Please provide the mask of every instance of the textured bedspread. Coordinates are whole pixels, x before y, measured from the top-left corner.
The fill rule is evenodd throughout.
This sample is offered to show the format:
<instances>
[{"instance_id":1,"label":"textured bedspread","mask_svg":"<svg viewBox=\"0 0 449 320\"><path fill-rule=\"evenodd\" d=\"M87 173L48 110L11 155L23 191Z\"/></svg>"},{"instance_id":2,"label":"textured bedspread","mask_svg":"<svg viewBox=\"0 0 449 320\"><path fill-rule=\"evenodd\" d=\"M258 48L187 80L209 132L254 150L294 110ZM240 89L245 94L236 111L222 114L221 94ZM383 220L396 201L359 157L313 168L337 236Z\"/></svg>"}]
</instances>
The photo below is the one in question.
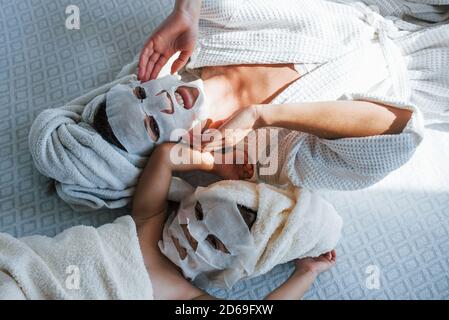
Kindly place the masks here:
<instances>
[{"instance_id":1,"label":"textured bedspread","mask_svg":"<svg viewBox=\"0 0 449 320\"><path fill-rule=\"evenodd\" d=\"M27 138L32 121L40 111L50 106L57 107L74 98L113 79L122 66L136 54L153 28L159 24L172 7L172 1L156 0L74 0L0 0L0 231L17 236L36 234L53 235L71 226L81 224L98 226L111 221L116 217L124 214L127 210L78 213L73 211L48 189L49 181L35 170L28 148ZM428 130L425 140L412 161L380 183L366 190L355 192L332 192L325 195L335 206L344 219L343 237L338 249L338 264L332 271L322 275L305 297L309 299L414 299L418 298L449 299L449 134L440 131ZM290 264L277 267L264 276L238 283L232 291L214 291L218 296L241 299L256 299L262 297L286 279L292 270ZM81 15L81 30L67 30L65 8L71 4L79 6ZM379 274L379 283L372 280Z\"/></svg>"}]
</instances>

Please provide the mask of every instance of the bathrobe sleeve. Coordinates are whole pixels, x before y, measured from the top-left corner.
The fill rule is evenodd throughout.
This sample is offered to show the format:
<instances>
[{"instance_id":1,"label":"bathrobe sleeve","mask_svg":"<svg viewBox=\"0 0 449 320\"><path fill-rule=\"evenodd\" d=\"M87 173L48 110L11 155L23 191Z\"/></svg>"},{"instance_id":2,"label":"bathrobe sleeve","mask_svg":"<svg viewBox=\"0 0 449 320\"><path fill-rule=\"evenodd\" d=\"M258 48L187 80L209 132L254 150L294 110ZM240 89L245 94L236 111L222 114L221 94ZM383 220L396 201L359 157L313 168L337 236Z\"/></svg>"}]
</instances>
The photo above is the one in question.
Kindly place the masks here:
<instances>
[{"instance_id":1,"label":"bathrobe sleeve","mask_svg":"<svg viewBox=\"0 0 449 320\"><path fill-rule=\"evenodd\" d=\"M245 4L246 0L222 0L218 1L214 0L203 0L200 11L200 24L202 27L212 25L225 27L236 13L241 6Z\"/></svg>"},{"instance_id":2,"label":"bathrobe sleeve","mask_svg":"<svg viewBox=\"0 0 449 320\"><path fill-rule=\"evenodd\" d=\"M400 49L400 55L391 55L391 63L373 63L376 69L369 73L373 75L385 65L388 66L385 79L368 89L353 90L357 83L349 81L350 86L334 90L333 85L344 83L344 76L336 81L327 81L326 85L312 86L303 86L299 92L309 92L292 101L319 101L322 94L328 101L333 99L327 92L345 92L338 100L363 100L410 110L414 113L402 133L394 135L384 135L360 138L348 138L333 140L321 139L313 135L297 132L287 131L280 137L278 174L275 178L283 183L290 182L297 186L312 189L325 189L348 190L364 188L376 183L407 162L413 155L423 138L425 126L435 123L447 123L449 119L448 105L449 97L447 88L449 79L446 66L448 62L448 25L429 28L402 38L395 43ZM391 54L396 50L386 39L384 43ZM362 56L367 56L375 50L365 50ZM358 75L356 71L349 79ZM381 56L377 53L372 59ZM407 56L404 60L399 56ZM378 78L382 79L381 71ZM370 65L365 63L361 67ZM343 68L350 68L346 64ZM404 62L401 70L401 61Z\"/></svg>"},{"instance_id":3,"label":"bathrobe sleeve","mask_svg":"<svg viewBox=\"0 0 449 320\"><path fill-rule=\"evenodd\" d=\"M353 190L367 187L379 181L404 164L411 158L423 137L422 117L418 109L415 109L411 118L402 133L393 135L384 135L356 138L347 138L332 140L322 139L310 134L294 131L283 130L280 134L278 171L276 179L281 184L289 182L296 186L313 190L321 189L342 190ZM395 106L394 102L389 104Z\"/></svg>"}]
</instances>

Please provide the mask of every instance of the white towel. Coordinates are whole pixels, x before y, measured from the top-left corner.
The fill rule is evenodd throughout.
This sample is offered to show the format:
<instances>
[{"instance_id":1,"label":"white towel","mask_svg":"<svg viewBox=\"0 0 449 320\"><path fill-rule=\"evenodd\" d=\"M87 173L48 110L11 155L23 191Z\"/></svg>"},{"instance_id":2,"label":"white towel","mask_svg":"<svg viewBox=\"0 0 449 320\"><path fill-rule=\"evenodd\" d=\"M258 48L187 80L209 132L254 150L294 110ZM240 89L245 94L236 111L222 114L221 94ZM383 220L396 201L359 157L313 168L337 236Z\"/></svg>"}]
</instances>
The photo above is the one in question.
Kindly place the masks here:
<instances>
[{"instance_id":1,"label":"white towel","mask_svg":"<svg viewBox=\"0 0 449 320\"><path fill-rule=\"evenodd\" d=\"M134 222L130 216L125 216L118 219L113 223L97 228L82 226L73 227L52 238L44 236L33 236L17 239L7 234L0 234L0 299L132 299L153 299L152 285L144 264Z\"/></svg>"},{"instance_id":2,"label":"white towel","mask_svg":"<svg viewBox=\"0 0 449 320\"><path fill-rule=\"evenodd\" d=\"M95 113L99 104L104 101L106 92L117 83L127 83L132 80L136 80L137 56L133 62L125 66L118 75L117 79L73 100L62 107L53 109L46 109L36 118L30 130L29 139L29 148L36 167L42 174L55 180L57 194L74 209L80 211L104 208L122 208L131 200L139 175L147 160L146 158L130 154L106 142L92 127ZM171 65L178 55L174 55L160 73L160 77L169 74Z\"/></svg>"},{"instance_id":3,"label":"white towel","mask_svg":"<svg viewBox=\"0 0 449 320\"><path fill-rule=\"evenodd\" d=\"M257 217L251 229L254 247L229 268L220 273L204 274L198 277L195 281L199 286L207 288L216 287L232 287L238 280L254 277L266 273L278 264L285 263L297 258L316 257L335 248L341 235L343 221L332 205L321 197L319 193L291 187L283 189L262 183L257 184L244 181L220 181L200 191L202 200L209 199L216 201L224 200L234 202L257 211ZM175 189L173 185L170 189Z\"/></svg>"}]
</instances>

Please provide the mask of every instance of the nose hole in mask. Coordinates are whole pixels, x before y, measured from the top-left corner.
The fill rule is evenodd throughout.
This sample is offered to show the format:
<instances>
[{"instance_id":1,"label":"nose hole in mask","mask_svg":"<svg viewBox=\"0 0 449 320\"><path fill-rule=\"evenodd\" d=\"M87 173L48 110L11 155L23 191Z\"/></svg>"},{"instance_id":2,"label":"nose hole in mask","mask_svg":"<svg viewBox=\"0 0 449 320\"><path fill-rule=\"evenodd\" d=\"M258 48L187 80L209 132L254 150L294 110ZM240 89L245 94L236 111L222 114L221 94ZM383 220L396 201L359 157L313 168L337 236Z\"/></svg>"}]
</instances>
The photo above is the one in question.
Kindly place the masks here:
<instances>
[{"instance_id":1,"label":"nose hole in mask","mask_svg":"<svg viewBox=\"0 0 449 320\"><path fill-rule=\"evenodd\" d=\"M200 202L197 202L195 206L195 216L198 221L202 221L204 217L203 211Z\"/></svg>"},{"instance_id":2,"label":"nose hole in mask","mask_svg":"<svg viewBox=\"0 0 449 320\"><path fill-rule=\"evenodd\" d=\"M181 225L184 235L188 241L193 250L197 251L198 244L197 240L195 238L194 239L190 233L186 224L183 224Z\"/></svg>"},{"instance_id":3,"label":"nose hole in mask","mask_svg":"<svg viewBox=\"0 0 449 320\"><path fill-rule=\"evenodd\" d=\"M168 108L160 111L161 113L172 114L174 113L174 105L171 97L168 93L168 92L164 90L160 92L155 96L158 96L164 94L165 94L166 98L168 101Z\"/></svg>"},{"instance_id":4,"label":"nose hole in mask","mask_svg":"<svg viewBox=\"0 0 449 320\"><path fill-rule=\"evenodd\" d=\"M226 254L231 254L221 240L216 237L215 235L211 234L209 234L206 239L206 240L213 248Z\"/></svg>"}]
</instances>

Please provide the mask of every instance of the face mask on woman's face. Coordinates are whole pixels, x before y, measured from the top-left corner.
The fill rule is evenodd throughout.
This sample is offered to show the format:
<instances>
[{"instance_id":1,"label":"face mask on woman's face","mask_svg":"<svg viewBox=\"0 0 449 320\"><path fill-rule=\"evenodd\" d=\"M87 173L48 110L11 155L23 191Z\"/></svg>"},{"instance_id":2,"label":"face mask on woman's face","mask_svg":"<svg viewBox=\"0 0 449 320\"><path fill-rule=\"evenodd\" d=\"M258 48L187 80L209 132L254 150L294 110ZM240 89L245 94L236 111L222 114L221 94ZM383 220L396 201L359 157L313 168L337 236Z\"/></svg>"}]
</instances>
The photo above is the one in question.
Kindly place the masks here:
<instances>
[{"instance_id":1,"label":"face mask on woman's face","mask_svg":"<svg viewBox=\"0 0 449 320\"><path fill-rule=\"evenodd\" d=\"M135 82L128 85L119 84L110 89L106 96L106 112L110 126L116 137L129 153L141 155L147 155L156 145L166 142L178 142L185 131L191 129L197 122L206 118L206 109L204 101L204 94L203 83L201 79L190 82L183 82L173 75L169 75L162 78L143 83Z\"/></svg>"}]
</instances>

